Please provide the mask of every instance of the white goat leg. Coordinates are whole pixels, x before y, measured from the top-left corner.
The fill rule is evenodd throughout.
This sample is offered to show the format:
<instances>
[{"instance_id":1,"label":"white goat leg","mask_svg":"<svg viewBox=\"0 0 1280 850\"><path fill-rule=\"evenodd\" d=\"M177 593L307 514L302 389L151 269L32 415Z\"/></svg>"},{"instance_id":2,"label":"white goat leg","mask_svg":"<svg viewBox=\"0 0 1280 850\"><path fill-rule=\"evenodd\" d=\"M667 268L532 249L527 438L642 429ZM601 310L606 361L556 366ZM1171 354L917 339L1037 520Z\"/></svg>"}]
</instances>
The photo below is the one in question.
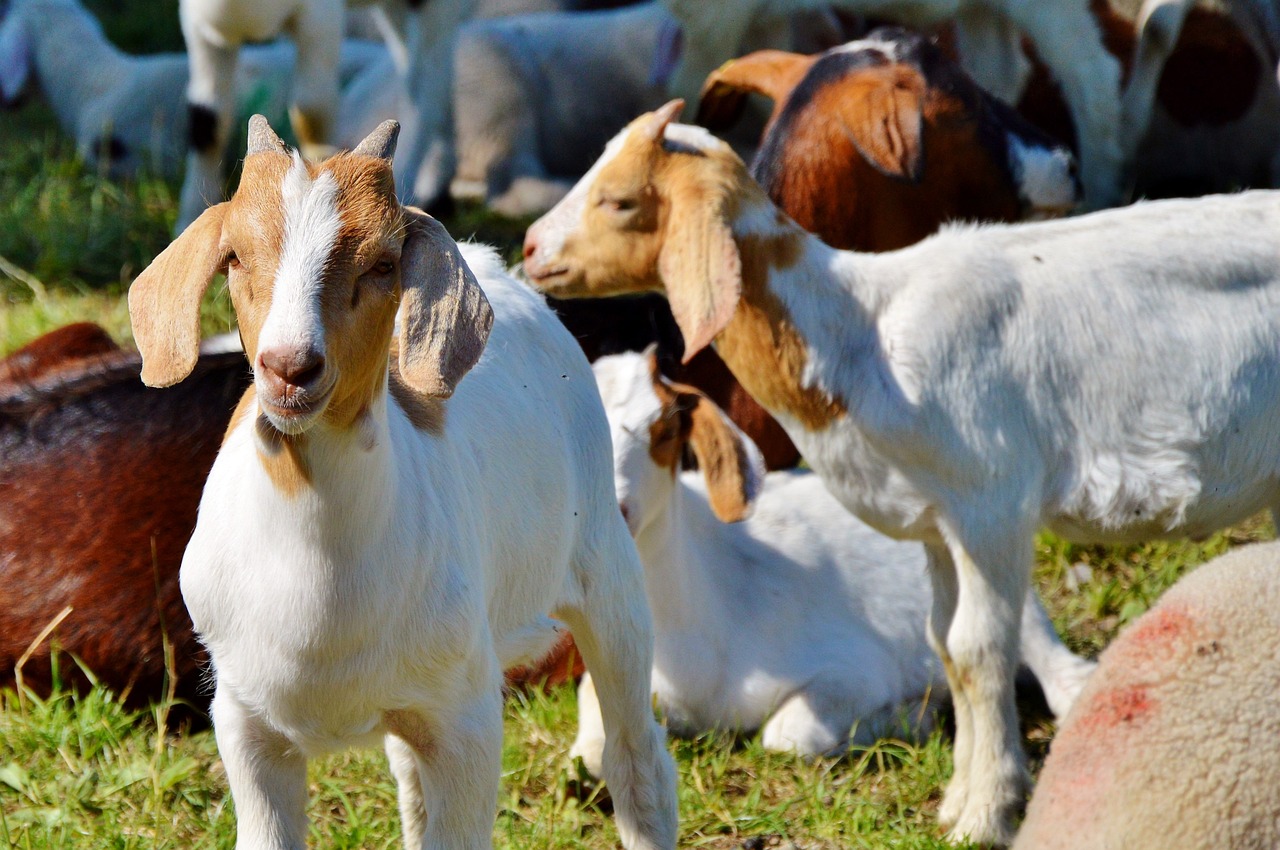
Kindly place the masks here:
<instances>
[{"instance_id":1,"label":"white goat leg","mask_svg":"<svg viewBox=\"0 0 1280 850\"><path fill-rule=\"evenodd\" d=\"M398 807L400 812L404 844L407 849L422 846L425 835L427 817L418 758L411 745L404 739L394 734L388 734L384 742L390 768L397 784Z\"/></svg>"},{"instance_id":2,"label":"white goat leg","mask_svg":"<svg viewBox=\"0 0 1280 850\"><path fill-rule=\"evenodd\" d=\"M224 765L236 807L237 823L237 848L248 850L305 850L307 831L305 812L307 797L305 758L290 741L256 719L237 702L225 688L216 689L211 711L219 753Z\"/></svg>"},{"instance_id":3,"label":"white goat leg","mask_svg":"<svg viewBox=\"0 0 1280 850\"><path fill-rule=\"evenodd\" d=\"M1057 720L1063 720L1098 664L1073 654L1060 640L1038 597L1033 593L1028 593L1023 608L1021 636L1021 659L1039 681L1048 705Z\"/></svg>"},{"instance_id":4,"label":"white goat leg","mask_svg":"<svg viewBox=\"0 0 1280 850\"><path fill-rule=\"evenodd\" d=\"M236 71L238 48L211 44L185 13L181 19L191 68L188 98L191 115L191 126L186 171L180 199L178 220L175 226L175 234L181 233L208 205L221 199L223 191L222 156L228 140L234 102L234 80ZM211 117L213 126L210 134L207 124Z\"/></svg>"}]
</instances>

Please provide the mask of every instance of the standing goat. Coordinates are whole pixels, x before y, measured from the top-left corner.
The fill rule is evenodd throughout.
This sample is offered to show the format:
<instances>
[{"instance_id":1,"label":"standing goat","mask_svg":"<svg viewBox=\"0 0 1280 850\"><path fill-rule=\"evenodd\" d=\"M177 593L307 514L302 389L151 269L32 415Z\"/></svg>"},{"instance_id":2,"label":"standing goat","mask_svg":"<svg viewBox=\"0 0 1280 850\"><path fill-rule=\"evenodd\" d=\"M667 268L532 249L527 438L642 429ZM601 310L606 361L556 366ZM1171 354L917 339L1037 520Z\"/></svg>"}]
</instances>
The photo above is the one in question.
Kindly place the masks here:
<instances>
[{"instance_id":1,"label":"standing goat","mask_svg":"<svg viewBox=\"0 0 1280 850\"><path fill-rule=\"evenodd\" d=\"M941 667L924 634L929 597L924 551L918 544L884 537L849 514L827 491L820 478L808 470L764 473L755 447L705 395L690 386L670 383L658 373L656 357L631 353L600 358L593 366L613 433L616 492L644 565L655 626L654 693L672 731L689 736L716 728L760 732L763 747L809 756L841 752L851 742L868 744L884 735L926 730L932 717L927 702L946 695ZM1023 612L1023 659L1040 681L1051 709L1062 716L1094 666L1063 647L1033 592ZM575 752L597 772L603 737L589 677L584 679ZM697 456L700 472L677 472L686 445Z\"/></svg>"},{"instance_id":2,"label":"standing goat","mask_svg":"<svg viewBox=\"0 0 1280 850\"><path fill-rule=\"evenodd\" d=\"M305 155L319 159L331 151L339 98L337 71L345 8L345 0L180 0L179 12L190 63L189 87L190 141L178 220L179 233L209 204L222 198L223 157L232 118L233 88L239 48L244 42L270 39L288 31L298 47L291 122ZM453 35L459 24L470 16L475 0L353 0L354 6L378 2L392 52L398 55L410 105L406 115L408 145L397 173L400 196L410 199L419 190L425 203L436 199L453 170L451 94ZM431 150L424 185L414 185Z\"/></svg>"},{"instance_id":3,"label":"standing goat","mask_svg":"<svg viewBox=\"0 0 1280 850\"><path fill-rule=\"evenodd\" d=\"M181 574L183 596L217 673L212 716L239 817L239 847L300 849L305 844L306 759L327 750L383 738L397 779L407 847L490 847L501 762L501 669L541 657L560 635L550 613L568 622L599 687L608 735L604 766L626 848L673 848L676 834L674 770L648 701L652 638L640 564L612 494L607 426L587 361L538 296L503 274L495 253L479 247L459 248L433 218L396 202L391 163L397 126L389 121L350 153L314 165L287 150L260 116L254 116L241 185L232 200L209 209L137 278L128 296L146 384L162 387L184 379L195 359L200 298L215 274L224 270L255 380L240 402L206 485Z\"/></svg>"},{"instance_id":4,"label":"standing goat","mask_svg":"<svg viewBox=\"0 0 1280 850\"><path fill-rule=\"evenodd\" d=\"M679 101L634 121L566 198L527 232L525 271L540 288L558 295L585 296L644 290L665 290L690 356L712 342L746 390L775 415L842 505L885 534L924 542L933 586L930 637L945 664L956 710L955 772L939 813L956 838L1005 844L1030 782L1019 740L1012 684L1035 530L1043 525L1072 540L1110 542L1181 534L1202 535L1280 503L1280 235L1280 195L1265 192L1148 204L1068 221L953 228L903 251L874 255L831 249L775 208L729 148L702 130L672 124Z\"/></svg>"}]
</instances>

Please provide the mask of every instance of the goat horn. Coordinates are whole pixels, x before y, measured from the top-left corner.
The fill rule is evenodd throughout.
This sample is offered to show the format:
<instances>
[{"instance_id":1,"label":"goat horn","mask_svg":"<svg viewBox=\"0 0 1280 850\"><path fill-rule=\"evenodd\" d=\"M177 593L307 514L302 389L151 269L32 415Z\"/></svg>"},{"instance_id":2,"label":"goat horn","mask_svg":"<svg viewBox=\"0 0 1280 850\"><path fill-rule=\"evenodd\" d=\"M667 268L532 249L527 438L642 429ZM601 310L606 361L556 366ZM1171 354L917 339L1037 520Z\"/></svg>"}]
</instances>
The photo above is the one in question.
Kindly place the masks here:
<instances>
[{"instance_id":1,"label":"goat horn","mask_svg":"<svg viewBox=\"0 0 1280 850\"><path fill-rule=\"evenodd\" d=\"M393 158L400 128L400 124L396 121L390 119L383 122L353 150L353 154L379 158L390 162Z\"/></svg>"},{"instance_id":2,"label":"goat horn","mask_svg":"<svg viewBox=\"0 0 1280 850\"><path fill-rule=\"evenodd\" d=\"M260 114L255 114L249 119L248 133L247 155L268 152L276 152L287 153L287 147L270 126L266 118Z\"/></svg>"}]
</instances>

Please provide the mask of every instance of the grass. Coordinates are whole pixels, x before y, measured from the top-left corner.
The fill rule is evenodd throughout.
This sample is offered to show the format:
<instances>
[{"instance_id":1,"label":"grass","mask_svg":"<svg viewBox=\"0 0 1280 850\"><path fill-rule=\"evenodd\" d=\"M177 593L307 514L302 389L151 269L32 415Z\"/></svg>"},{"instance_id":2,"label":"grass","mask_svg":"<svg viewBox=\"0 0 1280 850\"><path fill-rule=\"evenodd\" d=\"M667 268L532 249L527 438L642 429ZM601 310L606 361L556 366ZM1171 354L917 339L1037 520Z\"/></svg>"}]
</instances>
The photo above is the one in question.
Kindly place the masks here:
<instances>
[{"instance_id":1,"label":"grass","mask_svg":"<svg viewBox=\"0 0 1280 850\"><path fill-rule=\"evenodd\" d=\"M97 688L80 697L61 691L42 701L30 693L0 692L0 846L20 848L205 848L234 846L234 813L212 735L206 731L182 735L166 729L166 707L140 713L125 710L108 691ZM132 279L167 242L176 213L177 184L147 174L121 184L82 166L44 108L35 104L0 121L0 356L60 324L81 319L97 320L121 340L130 339L123 293ZM681 845L706 848L837 847L943 848L934 819L939 792L950 772L950 740L941 731L920 744L889 740L841 759L807 763L764 752L756 739L736 740L720 734L672 744L680 776ZM577 715L571 690L563 689L508 700L503 782L493 837L499 847L601 848L618 845L605 796L585 782L567 756ZM1155 543L1131 547L1072 546L1045 534L1037 540L1037 583L1057 626L1072 647L1092 656L1186 571L1233 545L1273 536L1269 521L1258 518L1200 543ZM352 752L317 760L310 767L312 844L327 847L376 848L400 846L394 788L381 753ZM109 34L136 51L180 48L172 0L98 1ZM526 222L501 221L469 207L445 222L453 235L496 242L514 260ZM202 318L206 334L229 330L235 322L223 286L214 283ZM1025 726L1035 768L1046 751L1053 724L1040 719Z\"/></svg>"}]
</instances>

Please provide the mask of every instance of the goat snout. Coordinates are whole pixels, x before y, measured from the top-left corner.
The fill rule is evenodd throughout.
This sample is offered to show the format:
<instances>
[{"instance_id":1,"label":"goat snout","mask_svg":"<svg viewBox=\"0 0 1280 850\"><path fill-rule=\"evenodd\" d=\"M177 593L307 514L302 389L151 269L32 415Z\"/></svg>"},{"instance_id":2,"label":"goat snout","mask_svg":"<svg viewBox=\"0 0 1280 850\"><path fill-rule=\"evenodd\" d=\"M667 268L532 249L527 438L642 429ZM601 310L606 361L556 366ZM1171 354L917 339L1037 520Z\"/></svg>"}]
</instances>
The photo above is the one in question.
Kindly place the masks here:
<instances>
[{"instance_id":1,"label":"goat snout","mask_svg":"<svg viewBox=\"0 0 1280 850\"><path fill-rule=\"evenodd\" d=\"M305 412L324 395L322 387L325 371L325 356L315 348L280 347L263 349L257 357L258 377L272 407L281 408L286 412Z\"/></svg>"}]
</instances>

